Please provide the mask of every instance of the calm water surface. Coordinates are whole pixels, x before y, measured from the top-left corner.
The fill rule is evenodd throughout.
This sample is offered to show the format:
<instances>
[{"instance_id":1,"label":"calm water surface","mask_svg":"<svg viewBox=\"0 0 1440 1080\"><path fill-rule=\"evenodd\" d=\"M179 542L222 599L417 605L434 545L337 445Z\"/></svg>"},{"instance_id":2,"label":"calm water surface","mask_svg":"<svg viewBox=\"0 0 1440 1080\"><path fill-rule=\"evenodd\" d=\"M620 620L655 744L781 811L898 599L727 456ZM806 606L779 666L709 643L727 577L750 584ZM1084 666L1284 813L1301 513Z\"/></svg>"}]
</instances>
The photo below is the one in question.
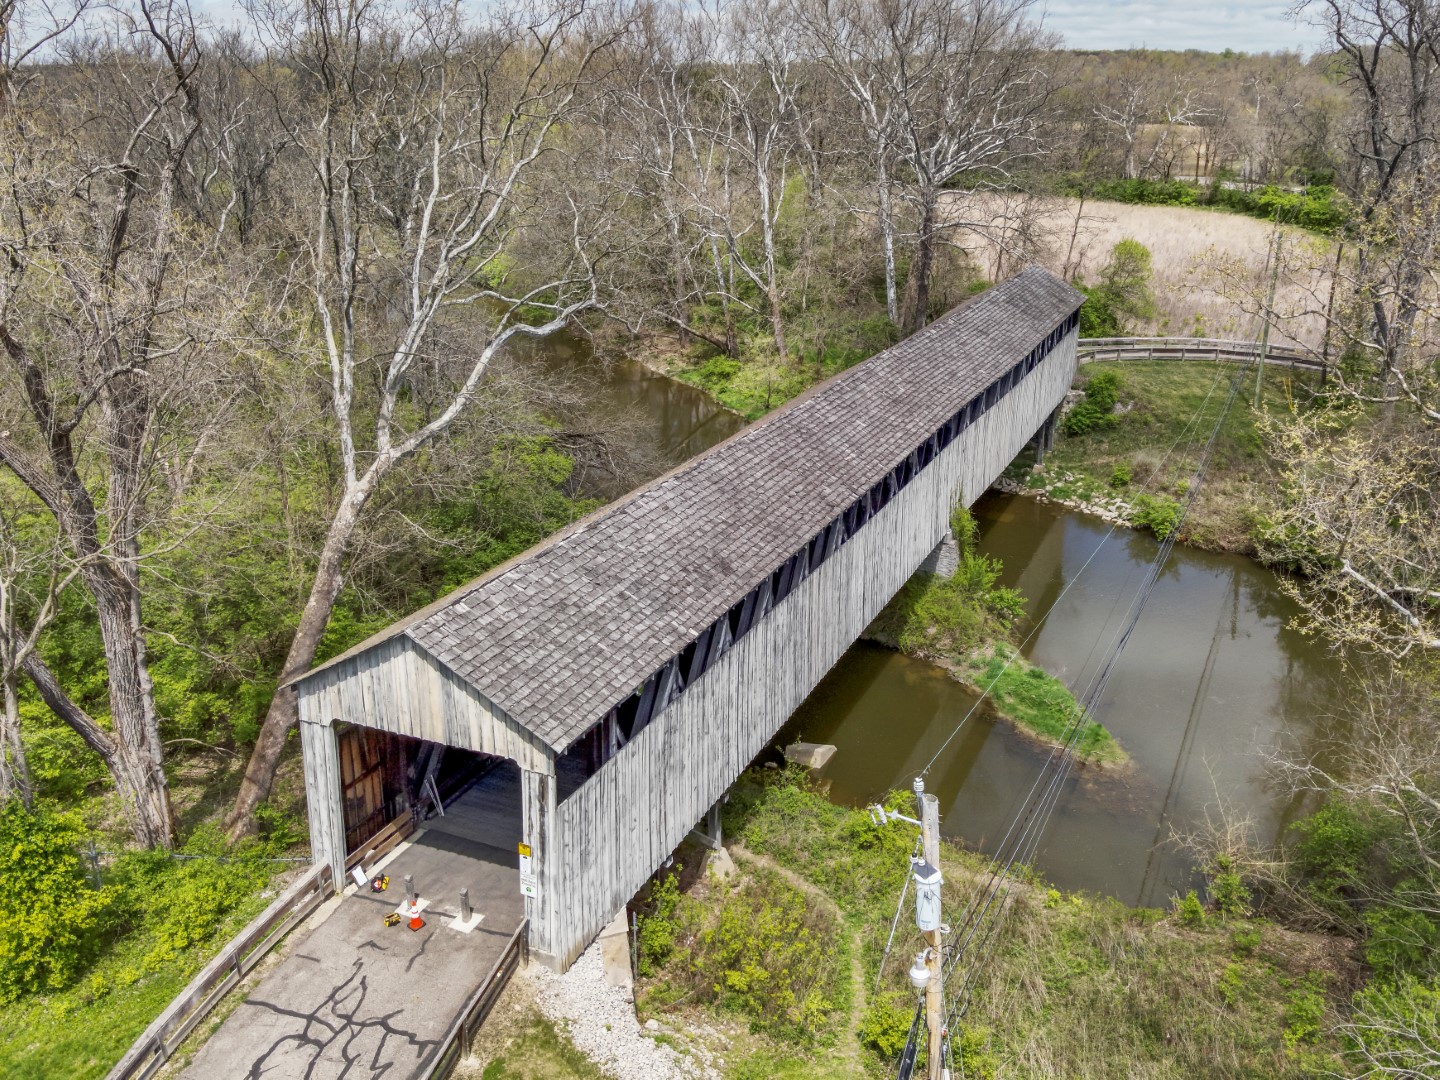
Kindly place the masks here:
<instances>
[{"instance_id":1,"label":"calm water surface","mask_svg":"<svg viewBox=\"0 0 1440 1080\"><path fill-rule=\"evenodd\" d=\"M635 457L621 477L600 468L592 468L579 479L585 493L608 499L619 497L635 486L679 464L739 431L746 422L697 388L656 373L632 359L597 357L584 337L561 333L525 349L512 350L508 363L530 366L552 381L569 400L559 419L589 430L603 429L625 445Z\"/></svg>"},{"instance_id":2,"label":"calm water surface","mask_svg":"<svg viewBox=\"0 0 1440 1080\"><path fill-rule=\"evenodd\" d=\"M1196 829L1222 805L1250 817L1262 839L1274 836L1306 809L1267 783L1265 757L1283 743L1315 754L1335 732L1336 703L1343 695L1324 650L1285 626L1294 613L1272 573L1244 558L1175 549L1108 684L1097 715L1128 750L1135 764L1121 773L1085 768L1073 771L1034 861L1040 871L1063 888L1105 892L1133 904L1164 904L1169 895L1192 884L1188 860L1169 843L1172 832ZM1097 669L1158 546L1152 538L1023 498L989 494L977 505L982 549L1005 562L1004 582L1025 594L1034 623L1021 626L1027 656L1081 692ZM975 705L975 697L937 667L861 642L846 654L776 738L779 745L798 739L836 744L839 750L821 774L837 801L863 805L895 787L907 787ZM649 466L626 483L592 470L581 481L589 492L609 498L738 432L744 422L699 391L626 360L600 361L580 339L562 337L520 359L584 390L571 418L619 432ZM1040 770L1047 751L994 717L983 703L942 751L925 780L941 800L943 829L973 846L988 850L1003 834Z\"/></svg>"},{"instance_id":3,"label":"calm water surface","mask_svg":"<svg viewBox=\"0 0 1440 1080\"><path fill-rule=\"evenodd\" d=\"M1064 888L1105 892L1131 903L1162 905L1171 893L1192 884L1188 861L1169 842L1172 832L1197 829L1222 806L1251 817L1260 836L1271 838L1306 809L1267 783L1265 760L1282 743L1314 749L1335 732L1333 666L1321 648L1286 626L1295 611L1270 572L1244 558L1175 549L1108 684L1097 715L1135 759L1122 773L1086 768L1073 771L1035 859L1038 870ZM1021 497L991 494L977 504L982 550L1005 561L1004 583L1022 591L1037 622L1021 626L1026 656L1082 692L1096 671L1158 546L1152 538ZM910 782L955 731L976 700L942 670L862 642L851 649L791 720L779 739L833 742L840 749L822 773L837 801L860 804ZM941 800L943 831L985 850L1001 837L1042 767L1046 751L999 720L983 704L937 758L925 780Z\"/></svg>"}]
</instances>

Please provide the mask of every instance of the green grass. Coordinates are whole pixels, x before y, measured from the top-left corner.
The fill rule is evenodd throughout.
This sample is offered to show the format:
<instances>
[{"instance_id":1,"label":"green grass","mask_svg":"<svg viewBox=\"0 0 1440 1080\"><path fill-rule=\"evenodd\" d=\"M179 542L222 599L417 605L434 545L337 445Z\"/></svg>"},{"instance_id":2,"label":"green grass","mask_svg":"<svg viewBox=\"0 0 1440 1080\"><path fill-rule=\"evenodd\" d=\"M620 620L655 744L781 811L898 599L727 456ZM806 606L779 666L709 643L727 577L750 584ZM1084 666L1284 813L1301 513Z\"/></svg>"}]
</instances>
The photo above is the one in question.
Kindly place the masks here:
<instances>
[{"instance_id":1,"label":"green grass","mask_svg":"<svg viewBox=\"0 0 1440 1080\"><path fill-rule=\"evenodd\" d=\"M1069 689L1060 681L1016 654L1012 648L1002 645L995 648L988 657L971 659L968 667L978 688L987 688L997 711L1024 729L1049 741L1060 742L1068 737L1080 712L1079 706ZM1077 759L1085 763L1118 766L1129 763L1129 755L1105 727L1091 720L1085 727L1078 740L1075 751Z\"/></svg>"},{"instance_id":2,"label":"green grass","mask_svg":"<svg viewBox=\"0 0 1440 1080\"><path fill-rule=\"evenodd\" d=\"M773 359L763 358L742 361L716 357L694 365L674 364L669 371L672 377L703 389L727 407L751 420L755 420L820 382L847 369L864 358L860 353L828 358L817 364L813 360L783 364Z\"/></svg>"},{"instance_id":3,"label":"green grass","mask_svg":"<svg viewBox=\"0 0 1440 1080\"><path fill-rule=\"evenodd\" d=\"M1011 466L1007 474L1033 490L1061 500L1094 503L1105 500L1132 501L1142 491L1181 499L1198 463L1201 450L1218 416L1236 369L1234 365L1175 361L1086 363L1075 382L1082 388L1095 373L1118 370L1121 378L1120 403L1129 407L1114 427L1071 437L1060 436L1041 470L1032 470L1028 455ZM1254 511L1266 503L1270 470L1252 401L1255 375L1251 372L1221 426L1207 475L1180 537L1184 542L1210 549L1252 553ZM1283 412L1301 405L1319 376L1272 367L1266 370L1262 403L1265 412ZM1118 467L1132 475L1129 484L1111 485ZM1165 453L1179 439L1179 444L1167 460ZM1201 418L1186 431L1198 411Z\"/></svg>"},{"instance_id":4,"label":"green grass","mask_svg":"<svg viewBox=\"0 0 1440 1080\"><path fill-rule=\"evenodd\" d=\"M478 1069L462 1064L456 1075L467 1080L608 1080L608 1075L586 1056L551 1022L536 1012L527 1012L508 1036L507 1043L498 1055L490 1057Z\"/></svg>"},{"instance_id":5,"label":"green grass","mask_svg":"<svg viewBox=\"0 0 1440 1080\"><path fill-rule=\"evenodd\" d=\"M1129 1076L1153 1078L1296 1078L1338 1066L1337 1047L1324 1032L1337 1020L1356 971L1344 941L1288 932L1262 920L1225 920L1212 910L1193 928L1161 910L1128 908L1116 901L1060 892L1033 880L1017 883L987 963L979 968L972 1001L957 1041L966 1044L967 1076ZM834 900L856 932L868 991L873 984L914 839L913 830L898 824L876 827L864 812L833 805L799 770L747 772L725 806L725 831L821 889ZM920 942L911 920L904 917L883 979L886 992L872 999L876 1023L865 1025L872 1037L888 1022L908 1025L911 993L903 971ZM942 847L946 908L954 920L983 882L988 860L947 843ZM803 1055L771 1050L746 1054L732 1076L788 1075L799 1080L831 1075L818 1060L808 1072ZM858 1075L884 1075L891 1059L867 1049ZM909 793L895 793L890 804L912 812Z\"/></svg>"},{"instance_id":6,"label":"green grass","mask_svg":"<svg viewBox=\"0 0 1440 1080\"><path fill-rule=\"evenodd\" d=\"M206 942L175 953L163 969L128 981L152 944L140 934L121 940L74 986L60 993L33 996L0 1010L0 1075L10 1080L103 1077L124 1052L214 954L270 901L257 893L244 898L226 917L219 931Z\"/></svg>"}]
</instances>

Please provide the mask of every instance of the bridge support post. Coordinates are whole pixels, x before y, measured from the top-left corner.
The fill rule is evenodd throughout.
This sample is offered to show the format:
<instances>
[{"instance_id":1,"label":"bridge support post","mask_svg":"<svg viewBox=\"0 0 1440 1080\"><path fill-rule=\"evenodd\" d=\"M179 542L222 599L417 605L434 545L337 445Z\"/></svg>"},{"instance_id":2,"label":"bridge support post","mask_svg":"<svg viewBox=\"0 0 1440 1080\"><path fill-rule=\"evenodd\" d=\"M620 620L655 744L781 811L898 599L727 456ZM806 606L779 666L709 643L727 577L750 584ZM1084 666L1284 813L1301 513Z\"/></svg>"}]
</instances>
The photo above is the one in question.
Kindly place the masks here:
<instances>
[{"instance_id":1,"label":"bridge support post","mask_svg":"<svg viewBox=\"0 0 1440 1080\"><path fill-rule=\"evenodd\" d=\"M713 804L707 812L703 826L692 830L691 834L699 843L713 851L719 851L722 847L721 808L724 798Z\"/></svg>"},{"instance_id":2,"label":"bridge support post","mask_svg":"<svg viewBox=\"0 0 1440 1080\"><path fill-rule=\"evenodd\" d=\"M1042 424L1035 437L1036 447L1036 465L1042 465L1047 452L1053 448L1055 435L1059 419L1060 409L1058 405L1049 415Z\"/></svg>"},{"instance_id":3,"label":"bridge support post","mask_svg":"<svg viewBox=\"0 0 1440 1080\"><path fill-rule=\"evenodd\" d=\"M953 534L947 529L945 535L920 566L918 572L928 573L947 578L953 576L959 564L958 545Z\"/></svg>"}]
</instances>

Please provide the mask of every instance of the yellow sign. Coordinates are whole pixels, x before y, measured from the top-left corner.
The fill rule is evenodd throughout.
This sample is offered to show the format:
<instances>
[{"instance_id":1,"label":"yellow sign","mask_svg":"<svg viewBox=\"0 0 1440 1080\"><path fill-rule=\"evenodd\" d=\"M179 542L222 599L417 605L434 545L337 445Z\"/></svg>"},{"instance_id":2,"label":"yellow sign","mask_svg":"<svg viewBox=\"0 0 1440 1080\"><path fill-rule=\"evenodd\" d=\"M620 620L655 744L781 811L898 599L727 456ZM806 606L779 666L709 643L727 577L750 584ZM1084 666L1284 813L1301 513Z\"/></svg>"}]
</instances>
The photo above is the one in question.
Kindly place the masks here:
<instances>
[{"instance_id":1,"label":"yellow sign","mask_svg":"<svg viewBox=\"0 0 1440 1080\"><path fill-rule=\"evenodd\" d=\"M531 846L522 842L518 844L518 851L521 856L529 857L532 853Z\"/></svg>"}]
</instances>

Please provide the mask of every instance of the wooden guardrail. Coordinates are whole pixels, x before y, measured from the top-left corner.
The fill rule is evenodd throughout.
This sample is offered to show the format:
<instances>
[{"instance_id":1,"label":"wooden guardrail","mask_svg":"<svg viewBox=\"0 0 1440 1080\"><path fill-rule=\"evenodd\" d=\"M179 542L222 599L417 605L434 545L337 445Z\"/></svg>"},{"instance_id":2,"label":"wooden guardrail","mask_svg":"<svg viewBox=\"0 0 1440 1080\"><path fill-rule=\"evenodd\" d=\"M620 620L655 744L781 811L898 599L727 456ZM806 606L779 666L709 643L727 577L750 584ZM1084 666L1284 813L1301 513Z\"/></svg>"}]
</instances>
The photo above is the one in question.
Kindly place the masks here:
<instances>
[{"instance_id":1,"label":"wooden guardrail","mask_svg":"<svg viewBox=\"0 0 1440 1080\"><path fill-rule=\"evenodd\" d=\"M382 828L364 844L348 856L346 862L347 872L357 866L372 865L410 836L417 829L416 817L413 810L406 810Z\"/></svg>"},{"instance_id":2,"label":"wooden guardrail","mask_svg":"<svg viewBox=\"0 0 1440 1080\"><path fill-rule=\"evenodd\" d=\"M283 937L333 894L332 873L329 865L314 865L285 891L221 950L145 1031L107 1075L106 1080L142 1080L152 1075L165 1063L192 1030L201 1022L226 994L238 984Z\"/></svg>"},{"instance_id":3,"label":"wooden guardrail","mask_svg":"<svg viewBox=\"0 0 1440 1080\"><path fill-rule=\"evenodd\" d=\"M1081 363L1100 360L1208 360L1243 363L1259 359L1260 347L1258 342L1200 338L1136 338L1081 338L1078 345ZM1271 344L1266 351L1266 363L1320 371L1324 368L1323 363L1299 349Z\"/></svg>"},{"instance_id":4,"label":"wooden guardrail","mask_svg":"<svg viewBox=\"0 0 1440 1080\"><path fill-rule=\"evenodd\" d=\"M450 1076L462 1057L470 1051L474 1038L505 986L528 952L527 938L528 920L524 920L512 935L503 952L467 1003L465 1008L446 1034L434 1056L418 1075L418 1080L444 1080Z\"/></svg>"}]
</instances>

